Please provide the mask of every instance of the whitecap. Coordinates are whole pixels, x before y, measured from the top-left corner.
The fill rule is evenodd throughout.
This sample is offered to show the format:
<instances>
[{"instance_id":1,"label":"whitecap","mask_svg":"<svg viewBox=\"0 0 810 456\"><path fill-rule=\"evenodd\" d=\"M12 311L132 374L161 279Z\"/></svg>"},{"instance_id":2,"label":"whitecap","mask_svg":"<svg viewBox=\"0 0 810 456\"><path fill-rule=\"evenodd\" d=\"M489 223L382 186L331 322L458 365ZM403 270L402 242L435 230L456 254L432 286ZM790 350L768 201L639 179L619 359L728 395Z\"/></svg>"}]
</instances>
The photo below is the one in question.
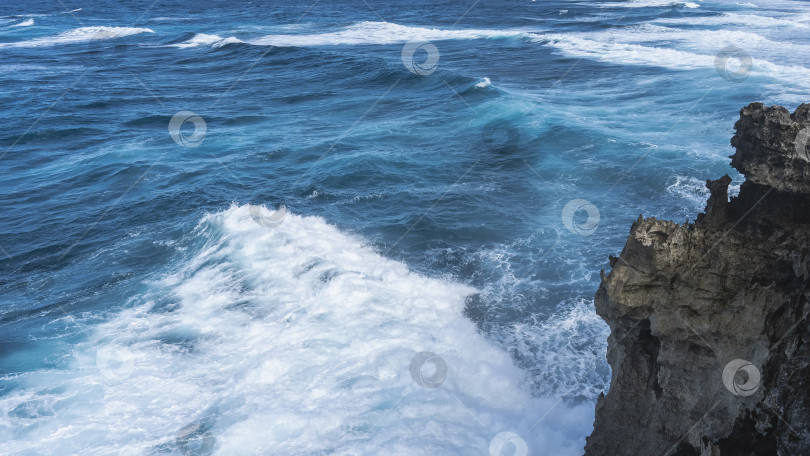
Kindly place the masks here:
<instances>
[{"instance_id":1,"label":"whitecap","mask_svg":"<svg viewBox=\"0 0 810 456\"><path fill-rule=\"evenodd\" d=\"M674 196L688 201L691 205L691 209L696 210L702 210L705 205L710 193L706 185L706 181L690 176L675 176L675 181L666 187L667 192Z\"/></svg>"},{"instance_id":2,"label":"whitecap","mask_svg":"<svg viewBox=\"0 0 810 456\"><path fill-rule=\"evenodd\" d=\"M417 41L468 40L500 38L528 38L534 36L531 32L523 30L469 29L444 29L401 25L387 22L374 22L368 21L357 23L337 31L318 33L297 33L271 34L256 38L243 40L233 37L224 38L213 34L197 34L188 41L170 46L177 47L192 47L204 45L220 46L224 44L239 42L262 46L278 46L303 47L349 45L377 45L394 44ZM297 29L293 26L284 26L280 28Z\"/></svg>"},{"instance_id":3,"label":"whitecap","mask_svg":"<svg viewBox=\"0 0 810 456\"><path fill-rule=\"evenodd\" d=\"M249 44L280 46L325 46L336 45L391 44L415 41L468 40L490 38L517 37L525 35L524 31L514 30L468 29L443 29L409 26L386 22L361 22L344 29L332 32L312 34L282 34L268 35L256 39L248 40Z\"/></svg>"},{"instance_id":4,"label":"whitecap","mask_svg":"<svg viewBox=\"0 0 810 456\"><path fill-rule=\"evenodd\" d=\"M234 37L223 38L217 35L198 33L188 40L180 43L169 45L170 47L187 48L209 45L215 47L220 47L229 44L238 43L242 43L244 42Z\"/></svg>"},{"instance_id":5,"label":"whitecap","mask_svg":"<svg viewBox=\"0 0 810 456\"><path fill-rule=\"evenodd\" d=\"M615 64L649 66L679 70L714 69L717 61L717 53L722 47L722 41L715 42L714 49L708 49L698 43L689 43L683 50L650 45L649 46L630 42L624 43L617 40L607 40L602 37L583 37L570 34L551 34L534 38L535 40L555 49L565 55L571 57L585 58ZM763 52L756 52L757 48L779 47L781 43L773 43L761 37L748 43L751 47L746 49L752 55L752 63L750 72L751 76L763 76L791 84L807 84L806 76L809 70L797 62L793 65L790 57L785 55L780 65L766 60L767 54ZM795 50L802 49L807 50L808 46L784 44L782 48ZM697 36L710 37L710 33L693 32ZM736 34L753 35L742 32L720 32L720 34ZM662 35L657 39L666 39ZM691 47L699 48L692 51Z\"/></svg>"},{"instance_id":6,"label":"whitecap","mask_svg":"<svg viewBox=\"0 0 810 456\"><path fill-rule=\"evenodd\" d=\"M144 33L154 33L154 31L147 28L94 26L92 27L83 27L63 32L57 35L38 38L20 42L4 43L0 43L0 47L41 47L65 44L69 44L124 37Z\"/></svg>"},{"instance_id":7,"label":"whitecap","mask_svg":"<svg viewBox=\"0 0 810 456\"><path fill-rule=\"evenodd\" d=\"M376 455L383 449L391 455L487 454L491 439L502 432L519 433L535 454L579 455L593 420L593 404L569 406L557 399L532 397L525 372L515 367L509 355L478 334L475 324L463 316L465 297L477 290L457 283L418 275L403 264L381 256L361 239L343 233L322 219L288 213L281 224L268 228L251 219L248 206L233 206L225 211L207 215L185 242L192 245L170 274L148 285L129 307L107 322L94 326L87 340L77 345L69 369L58 372L44 370L17 380L22 387L0 397L0 409L20 412L0 415L0 446L4 453L45 453L54 448L77 448L100 455L153 453L181 447L194 437L217 455L264 454Z\"/></svg>"},{"instance_id":8,"label":"whitecap","mask_svg":"<svg viewBox=\"0 0 810 456\"><path fill-rule=\"evenodd\" d=\"M34 24L34 20L33 18L29 18L29 19L19 23L9 26L12 27L24 27L33 26Z\"/></svg>"},{"instance_id":9,"label":"whitecap","mask_svg":"<svg viewBox=\"0 0 810 456\"><path fill-rule=\"evenodd\" d=\"M732 13L728 12L719 15L698 17L677 17L659 18L652 21L652 23L674 25L682 25L690 27L699 26L729 26L738 27L749 30L753 28L762 29L767 29L781 27L788 27L805 29L810 28L808 24L810 17L806 14L795 13L781 17L770 16L762 14L752 14ZM695 31L690 29L689 32Z\"/></svg>"},{"instance_id":10,"label":"whitecap","mask_svg":"<svg viewBox=\"0 0 810 456\"><path fill-rule=\"evenodd\" d=\"M613 3L601 4L598 6L607 7L615 7L638 8L650 8L673 7L700 8L700 5L694 2L684 2L672 0L631 0L627 2Z\"/></svg>"}]
</instances>

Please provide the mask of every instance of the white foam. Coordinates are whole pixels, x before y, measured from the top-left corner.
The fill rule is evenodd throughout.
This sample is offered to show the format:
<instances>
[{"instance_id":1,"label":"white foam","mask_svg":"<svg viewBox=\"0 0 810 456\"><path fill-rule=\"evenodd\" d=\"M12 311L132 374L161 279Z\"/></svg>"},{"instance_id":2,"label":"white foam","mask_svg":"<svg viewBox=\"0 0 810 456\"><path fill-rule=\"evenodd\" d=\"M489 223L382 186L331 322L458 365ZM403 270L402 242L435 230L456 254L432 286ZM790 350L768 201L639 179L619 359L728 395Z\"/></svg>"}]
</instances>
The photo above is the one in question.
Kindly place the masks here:
<instances>
[{"instance_id":1,"label":"white foam","mask_svg":"<svg viewBox=\"0 0 810 456\"><path fill-rule=\"evenodd\" d=\"M692 205L689 209L698 210L703 210L710 193L706 185L705 181L691 176L675 176L675 181L666 188L667 192L677 197L685 199Z\"/></svg>"},{"instance_id":2,"label":"white foam","mask_svg":"<svg viewBox=\"0 0 810 456\"><path fill-rule=\"evenodd\" d=\"M0 47L39 47L86 42L124 37L144 33L154 33L152 29L144 28L92 26L94 27L82 27L64 32L57 35L38 38L20 42L4 43L0 43Z\"/></svg>"},{"instance_id":3,"label":"white foam","mask_svg":"<svg viewBox=\"0 0 810 456\"><path fill-rule=\"evenodd\" d=\"M255 39L243 40L233 37L224 38L214 34L197 34L189 40L170 46L184 48L208 45L216 47L231 43L245 43L262 46L276 46L305 47L347 45L378 45L404 43L411 41L472 40L478 39L520 37L532 37L532 33L520 30L466 29L455 30L407 26L386 22L361 22L337 31L311 34L301 33L269 34ZM301 27L283 26L282 29L296 30Z\"/></svg>"},{"instance_id":4,"label":"white foam","mask_svg":"<svg viewBox=\"0 0 810 456\"><path fill-rule=\"evenodd\" d=\"M663 51L667 49L695 54L714 55L721 49L728 46L741 47L755 58L763 60L777 57L780 62L801 64L804 60L800 57L810 53L810 45L791 42L774 41L756 33L744 30L691 30L669 27L647 23L597 32L543 35L534 35L535 40L546 38L565 41L586 40L588 47L593 47L593 42L605 45L637 45L652 46ZM579 41L580 45L586 45L585 41Z\"/></svg>"},{"instance_id":5,"label":"white foam","mask_svg":"<svg viewBox=\"0 0 810 456\"><path fill-rule=\"evenodd\" d=\"M162 16L158 17L153 17L148 20L158 22L168 22L189 21L194 21L200 18L179 16L180 17L169 17Z\"/></svg>"},{"instance_id":6,"label":"white foam","mask_svg":"<svg viewBox=\"0 0 810 456\"><path fill-rule=\"evenodd\" d=\"M508 430L523 436L533 454L579 455L593 418L592 403L571 408L555 399L538 399L529 394L526 375L512 364L510 357L478 334L473 323L462 316L464 297L475 290L466 286L413 274L405 265L382 257L358 239L342 233L319 218L288 214L281 225L268 229L252 220L247 206L237 206L205 217L184 247L186 259L177 264L176 272L152 284L130 309L95 327L88 340L75 348L73 365L66 371L40 371L19 379L23 387L0 398L0 418L0 454L74 453L78 451L99 455L137 454L176 449L179 435L192 434L216 445L213 454L368 455L487 454L491 438ZM446 380L436 389L417 385L409 372L410 361L422 350L438 354L447 364Z\"/></svg>"},{"instance_id":7,"label":"white foam","mask_svg":"<svg viewBox=\"0 0 810 456\"><path fill-rule=\"evenodd\" d=\"M595 60L628 65L651 65L676 69L694 69L712 66L714 61L714 57L659 47L648 47L637 44L614 43L582 38L571 35L554 34L545 36L539 39L549 46L555 48L568 56L588 58Z\"/></svg>"},{"instance_id":8,"label":"white foam","mask_svg":"<svg viewBox=\"0 0 810 456\"><path fill-rule=\"evenodd\" d=\"M595 4L601 7L614 7L637 8L650 8L673 7L700 8L700 4L693 2L685 2L670 0L629 0L631 1L623 2L607 3Z\"/></svg>"},{"instance_id":9,"label":"white foam","mask_svg":"<svg viewBox=\"0 0 810 456\"><path fill-rule=\"evenodd\" d=\"M21 22L10 26L11 27L24 27L33 26L34 24L34 20L35 19L31 18L29 19Z\"/></svg>"},{"instance_id":10,"label":"white foam","mask_svg":"<svg viewBox=\"0 0 810 456\"><path fill-rule=\"evenodd\" d=\"M49 14L44 14L30 13L28 14L16 15L12 15L0 16L0 19L20 19L26 17L46 17L51 15Z\"/></svg>"},{"instance_id":11,"label":"white foam","mask_svg":"<svg viewBox=\"0 0 810 456\"><path fill-rule=\"evenodd\" d=\"M753 74L760 74L799 85L808 70L801 64L800 57L810 52L810 46L788 42L772 41L758 34L741 30L688 30L648 24L589 33L545 34L523 30L458 29L454 30L407 26L386 22L361 22L338 31L313 34L271 34L260 38L242 41L234 37L224 38L218 35L198 34L188 41L172 46L179 47L192 47L205 45L220 46L230 43L243 42L255 45L290 46L311 46L393 44L414 41L467 40L494 38L517 37L540 42L556 49L567 56L585 58L626 65L641 65L683 70L714 68L716 54L724 46L744 45L753 57ZM636 6L651 5L657 2L634 2ZM768 61L778 56L780 64ZM660 41L668 41L667 47L660 46Z\"/></svg>"},{"instance_id":12,"label":"white foam","mask_svg":"<svg viewBox=\"0 0 810 456\"><path fill-rule=\"evenodd\" d=\"M746 49L752 57L751 75L768 77L790 84L808 84L806 76L809 70L799 63L796 52L809 52L808 46L775 43L750 33L729 31L719 32L700 31L693 32L698 41L692 41L682 45L683 50L657 46L652 43L645 45L633 43L629 36L617 34L611 40L608 34L596 36L566 34L552 34L535 37L537 41L554 48L566 56L583 58L623 65L653 66L677 70L715 69L716 54L726 43L733 44L734 40L720 38L724 36L746 36L750 41L746 42ZM792 57L780 52L780 64L776 64L764 59L776 57L768 54L765 50L779 48L793 52ZM673 31L671 35L651 35L647 38L639 38L642 42L647 40L651 41L684 38L680 31ZM711 49L707 49L713 37L715 41ZM629 35L644 35L632 30Z\"/></svg>"},{"instance_id":13,"label":"white foam","mask_svg":"<svg viewBox=\"0 0 810 456\"><path fill-rule=\"evenodd\" d=\"M475 87L480 88L485 88L491 85L491 80L487 77L483 77L479 82L475 84Z\"/></svg>"},{"instance_id":14,"label":"white foam","mask_svg":"<svg viewBox=\"0 0 810 456\"><path fill-rule=\"evenodd\" d=\"M760 29L765 28L788 27L806 29L810 27L807 22L810 19L807 14L793 14L783 17L775 17L759 14L755 14L724 13L716 16L690 17L681 17L659 18L652 21L652 23L694 26L702 25L706 26L710 25L715 26L721 25L726 26L734 26L746 29L756 28Z\"/></svg>"},{"instance_id":15,"label":"white foam","mask_svg":"<svg viewBox=\"0 0 810 456\"><path fill-rule=\"evenodd\" d=\"M608 390L610 374L603 352L607 348L603 345L607 340L610 332L608 327L595 312L593 300L579 300L565 304L560 312L548 318L532 318L512 325L505 334L499 335L504 338L504 343L520 353L522 359L531 361L529 369L535 384L545 389L558 391L569 396L589 400Z\"/></svg>"},{"instance_id":16,"label":"white foam","mask_svg":"<svg viewBox=\"0 0 810 456\"><path fill-rule=\"evenodd\" d=\"M170 45L171 47L186 48L197 47L199 46L210 45L214 47L220 47L227 44L238 43L243 43L243 41L233 37L223 38L217 35L205 34L197 34L193 37L185 42Z\"/></svg>"},{"instance_id":17,"label":"white foam","mask_svg":"<svg viewBox=\"0 0 810 456\"><path fill-rule=\"evenodd\" d=\"M810 45L773 41L759 34L744 30L688 30L651 24L641 24L636 26L626 27L609 31L575 35L593 40L635 44L644 44L648 43L659 44L663 41L668 42L668 46L681 50L715 53L723 47L728 46L742 47L749 53L767 56L774 56L792 53L799 53L803 55L810 53Z\"/></svg>"},{"instance_id":18,"label":"white foam","mask_svg":"<svg viewBox=\"0 0 810 456\"><path fill-rule=\"evenodd\" d=\"M406 26L387 22L362 22L338 31L314 34L279 34L269 35L247 42L257 45L288 46L319 46L376 44L376 45L402 43L413 41L468 40L475 39L507 37L516 37L526 35L524 31L514 30L467 29L456 30Z\"/></svg>"}]
</instances>

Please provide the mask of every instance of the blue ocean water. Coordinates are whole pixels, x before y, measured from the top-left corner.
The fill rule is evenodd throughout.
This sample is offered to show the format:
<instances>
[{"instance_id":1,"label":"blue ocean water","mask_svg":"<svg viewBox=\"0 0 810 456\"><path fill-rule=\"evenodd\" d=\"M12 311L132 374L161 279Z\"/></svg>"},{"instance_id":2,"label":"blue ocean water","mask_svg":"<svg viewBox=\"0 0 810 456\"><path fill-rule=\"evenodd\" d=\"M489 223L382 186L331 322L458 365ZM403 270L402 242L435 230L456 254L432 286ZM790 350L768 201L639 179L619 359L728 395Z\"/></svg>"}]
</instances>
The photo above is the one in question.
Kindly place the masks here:
<instances>
[{"instance_id":1,"label":"blue ocean water","mask_svg":"<svg viewBox=\"0 0 810 456\"><path fill-rule=\"evenodd\" d=\"M609 387L610 370L605 361L607 329L593 310L592 299L609 256L620 252L631 224L641 214L682 221L699 213L707 195L703 181L729 173L738 185L741 179L728 165L732 128L741 107L753 101L793 107L809 99L810 3L794 1L440 1L130 1L56 2L0 3L0 199L0 454L299 454L559 454L579 454L592 427L594 399ZM436 355L424 366L410 367L423 351Z\"/></svg>"}]
</instances>

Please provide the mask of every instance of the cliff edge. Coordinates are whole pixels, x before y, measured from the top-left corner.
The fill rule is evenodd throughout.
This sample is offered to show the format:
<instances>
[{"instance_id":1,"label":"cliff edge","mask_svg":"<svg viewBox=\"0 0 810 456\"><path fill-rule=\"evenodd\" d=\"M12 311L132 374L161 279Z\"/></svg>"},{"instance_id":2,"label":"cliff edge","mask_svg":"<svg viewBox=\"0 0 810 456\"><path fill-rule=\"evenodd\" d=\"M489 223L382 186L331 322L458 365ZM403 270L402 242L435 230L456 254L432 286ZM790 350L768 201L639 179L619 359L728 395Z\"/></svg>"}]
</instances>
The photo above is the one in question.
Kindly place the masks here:
<instances>
[{"instance_id":1,"label":"cliff edge","mask_svg":"<svg viewBox=\"0 0 810 456\"><path fill-rule=\"evenodd\" d=\"M594 429L584 448L587 456L654 455L687 456L810 455L810 327L808 323L810 258L810 104L800 105L792 115L785 108L754 103L742 109L731 144L737 149L730 164L746 177L738 196L728 199L729 176L706 182L711 194L705 210L694 223L683 224L641 217L635 222L620 257L610 257L611 273L603 277L595 298L596 312L610 325L607 359L612 368L611 390L597 401Z\"/></svg>"}]
</instances>

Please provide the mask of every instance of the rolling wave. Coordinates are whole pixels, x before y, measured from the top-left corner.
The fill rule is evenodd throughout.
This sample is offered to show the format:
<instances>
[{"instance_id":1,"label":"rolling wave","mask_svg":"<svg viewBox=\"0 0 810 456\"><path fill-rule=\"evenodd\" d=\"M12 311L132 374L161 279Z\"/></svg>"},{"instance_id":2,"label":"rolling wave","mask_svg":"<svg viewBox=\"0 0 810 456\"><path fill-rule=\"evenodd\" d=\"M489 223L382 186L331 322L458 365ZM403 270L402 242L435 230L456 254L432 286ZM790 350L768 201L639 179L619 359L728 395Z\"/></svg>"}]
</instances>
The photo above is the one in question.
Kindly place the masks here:
<instances>
[{"instance_id":1,"label":"rolling wave","mask_svg":"<svg viewBox=\"0 0 810 456\"><path fill-rule=\"evenodd\" d=\"M793 55L805 55L810 49L805 45L773 41L754 33L738 30L689 30L646 24L593 33L548 34L535 31L514 30L466 29L455 30L407 26L386 22L361 22L339 31L311 34L275 34L247 40L199 33L187 41L169 46L184 48L203 46L219 47L233 43L246 43L251 45L308 47L346 45L376 45L395 44L413 41L471 40L501 38L519 38L549 46L569 57L584 58L613 64L651 66L679 70L711 69L716 66L716 53L723 47L743 43L754 58L753 73L793 82L802 81L807 69L800 64L787 58L778 64L766 60L766 56L777 55L781 52ZM658 43L665 39L671 43L665 48Z\"/></svg>"},{"instance_id":2,"label":"rolling wave","mask_svg":"<svg viewBox=\"0 0 810 456\"><path fill-rule=\"evenodd\" d=\"M24 27L33 26L34 24L34 20L35 19L31 18L29 19L21 22L10 26L11 27Z\"/></svg>"},{"instance_id":3,"label":"rolling wave","mask_svg":"<svg viewBox=\"0 0 810 456\"><path fill-rule=\"evenodd\" d=\"M554 34L537 38L537 40L569 57L585 58L612 64L627 65L650 66L678 70L715 69L717 62L717 55L712 53L701 53L641 44L612 42L578 37L571 35ZM807 75L808 69L798 64L777 64L760 58L752 58L751 74L775 79L792 84L808 84L802 75ZM721 46L714 50L719 51Z\"/></svg>"},{"instance_id":4,"label":"rolling wave","mask_svg":"<svg viewBox=\"0 0 810 456\"><path fill-rule=\"evenodd\" d=\"M674 8L678 7L693 8L700 8L700 4L695 2L668 0L630 0L630 1L610 3L602 3L597 5L601 7L612 7L635 8Z\"/></svg>"},{"instance_id":5,"label":"rolling wave","mask_svg":"<svg viewBox=\"0 0 810 456\"><path fill-rule=\"evenodd\" d=\"M189 48L209 45L216 48L229 44L238 43L243 43L245 42L234 37L223 38L217 35L205 34L200 33L195 35L190 39L181 43L171 44L167 46L171 47L184 48Z\"/></svg>"},{"instance_id":6,"label":"rolling wave","mask_svg":"<svg viewBox=\"0 0 810 456\"><path fill-rule=\"evenodd\" d=\"M258 45L287 46L328 46L332 45L391 44L415 41L468 40L491 38L518 37L527 35L525 31L513 30L465 29L455 30L408 26L385 22L361 22L345 29L332 32L312 34L298 34L268 35L247 42Z\"/></svg>"},{"instance_id":7,"label":"rolling wave","mask_svg":"<svg viewBox=\"0 0 810 456\"><path fill-rule=\"evenodd\" d=\"M672 24L692 26L741 26L748 29L753 28L769 28L786 27L806 29L810 27L808 23L810 19L806 14L795 13L784 17L776 17L759 14L724 13L719 15L698 17L674 17L658 18L651 22L658 24Z\"/></svg>"},{"instance_id":8,"label":"rolling wave","mask_svg":"<svg viewBox=\"0 0 810 456\"><path fill-rule=\"evenodd\" d=\"M145 33L156 33L152 30L147 28L94 26L92 27L83 27L74 29L52 36L47 36L19 42L5 43L0 43L0 47L15 47L19 48L36 47L45 47L57 45L78 43L118 38Z\"/></svg>"},{"instance_id":9,"label":"rolling wave","mask_svg":"<svg viewBox=\"0 0 810 456\"><path fill-rule=\"evenodd\" d=\"M0 435L10 453L40 452L73 444L95 454L137 454L188 445L194 435L221 454L374 454L382 447L390 454L486 454L492 437L507 430L522 435L531 448L542 448L561 455L578 454L593 417L590 405L558 406L558 401L533 397L526 386L526 374L514 365L509 355L487 341L463 314L465 297L476 291L471 287L412 274L404 264L382 257L358 239L342 233L319 218L280 212L258 219L254 206L233 206L226 211L207 215L195 230L176 272L154 283L130 307L107 322L95 325L88 340L77 345L71 369L56 376L44 371L21 380L25 387L0 398L0 408L12 411L0 417ZM438 355L446 369L438 378L439 363L412 370L417 354L427 351ZM94 429L92 433L74 434L77 429ZM42 428L47 426L49 436L43 439ZM26 424L37 419L35 430ZM426 379L439 379L426 387Z\"/></svg>"},{"instance_id":10,"label":"rolling wave","mask_svg":"<svg viewBox=\"0 0 810 456\"><path fill-rule=\"evenodd\" d=\"M218 47L233 43L244 43L261 46L296 47L307 47L349 45L379 45L394 44L417 41L470 40L496 38L529 38L537 35L530 32L513 30L462 29L454 30L408 26L385 22L361 22L341 30L332 32L309 34L273 34L247 40L242 40L235 37L223 37L218 35L199 33L190 39L180 43L169 45L173 47L186 48L208 45Z\"/></svg>"}]
</instances>

